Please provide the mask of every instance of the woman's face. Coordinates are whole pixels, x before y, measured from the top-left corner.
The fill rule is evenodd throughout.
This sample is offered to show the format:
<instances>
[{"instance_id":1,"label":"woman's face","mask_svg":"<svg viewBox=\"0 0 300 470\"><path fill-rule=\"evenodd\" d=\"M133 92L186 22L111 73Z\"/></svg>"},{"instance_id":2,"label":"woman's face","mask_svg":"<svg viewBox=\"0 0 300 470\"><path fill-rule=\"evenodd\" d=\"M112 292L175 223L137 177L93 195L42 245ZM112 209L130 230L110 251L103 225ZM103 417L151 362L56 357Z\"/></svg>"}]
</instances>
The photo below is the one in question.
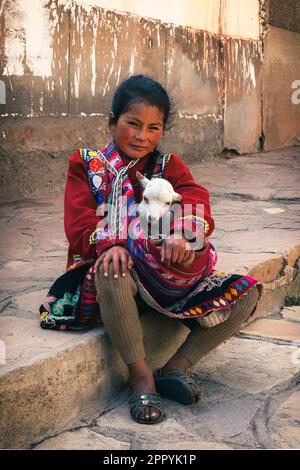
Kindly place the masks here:
<instances>
[{"instance_id":1,"label":"woman's face","mask_svg":"<svg viewBox=\"0 0 300 470\"><path fill-rule=\"evenodd\" d=\"M130 106L126 112L121 114L116 124L111 125L111 131L118 147L124 154L133 159L139 159L152 152L159 142L163 133L163 113L155 106L143 103L138 103Z\"/></svg>"}]
</instances>

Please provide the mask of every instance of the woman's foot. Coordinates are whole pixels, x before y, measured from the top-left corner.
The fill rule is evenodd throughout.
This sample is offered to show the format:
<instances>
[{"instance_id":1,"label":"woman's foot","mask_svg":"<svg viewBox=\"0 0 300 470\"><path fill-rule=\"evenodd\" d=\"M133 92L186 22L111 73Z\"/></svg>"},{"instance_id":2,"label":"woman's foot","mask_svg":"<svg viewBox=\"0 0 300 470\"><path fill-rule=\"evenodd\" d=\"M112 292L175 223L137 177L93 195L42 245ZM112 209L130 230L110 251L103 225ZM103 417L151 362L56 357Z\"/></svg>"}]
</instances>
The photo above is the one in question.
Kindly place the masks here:
<instances>
[{"instance_id":1,"label":"woman's foot","mask_svg":"<svg viewBox=\"0 0 300 470\"><path fill-rule=\"evenodd\" d=\"M141 399L140 402L141 412L137 415L138 420L146 422L156 422L160 420L162 413L159 409L154 406L147 406L147 402L151 402L151 400L148 400L152 393L156 393L156 388L154 380L152 371L144 360L140 360L128 365L129 375L129 381L131 393L131 396L136 395L140 395Z\"/></svg>"},{"instance_id":2,"label":"woman's foot","mask_svg":"<svg viewBox=\"0 0 300 470\"><path fill-rule=\"evenodd\" d=\"M175 353L175 354L160 370L162 375L166 375L170 372L177 371L179 371L185 374L189 368L193 365L187 358L179 353Z\"/></svg>"},{"instance_id":3,"label":"woman's foot","mask_svg":"<svg viewBox=\"0 0 300 470\"><path fill-rule=\"evenodd\" d=\"M165 397L186 405L190 405L198 402L200 398L200 391L197 385L193 379L186 375L187 370L193 365L187 358L178 353L176 353L161 369L156 371L154 375L157 390L161 395Z\"/></svg>"}]
</instances>

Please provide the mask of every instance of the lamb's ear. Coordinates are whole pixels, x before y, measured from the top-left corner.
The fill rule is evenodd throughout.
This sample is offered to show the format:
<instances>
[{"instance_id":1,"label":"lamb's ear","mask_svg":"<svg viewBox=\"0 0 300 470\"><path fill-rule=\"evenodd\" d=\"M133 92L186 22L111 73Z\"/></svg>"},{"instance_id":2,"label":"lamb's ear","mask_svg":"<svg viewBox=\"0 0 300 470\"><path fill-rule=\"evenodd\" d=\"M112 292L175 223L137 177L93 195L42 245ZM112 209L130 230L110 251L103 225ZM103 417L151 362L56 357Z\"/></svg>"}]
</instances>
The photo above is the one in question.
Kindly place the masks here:
<instances>
[{"instance_id":1,"label":"lamb's ear","mask_svg":"<svg viewBox=\"0 0 300 470\"><path fill-rule=\"evenodd\" d=\"M172 200L172 202L180 202L182 201L182 197L179 193L175 192L174 192Z\"/></svg>"},{"instance_id":2,"label":"lamb's ear","mask_svg":"<svg viewBox=\"0 0 300 470\"><path fill-rule=\"evenodd\" d=\"M138 171L137 170L136 175L137 179L140 185L145 189L150 180L148 179Z\"/></svg>"}]
</instances>

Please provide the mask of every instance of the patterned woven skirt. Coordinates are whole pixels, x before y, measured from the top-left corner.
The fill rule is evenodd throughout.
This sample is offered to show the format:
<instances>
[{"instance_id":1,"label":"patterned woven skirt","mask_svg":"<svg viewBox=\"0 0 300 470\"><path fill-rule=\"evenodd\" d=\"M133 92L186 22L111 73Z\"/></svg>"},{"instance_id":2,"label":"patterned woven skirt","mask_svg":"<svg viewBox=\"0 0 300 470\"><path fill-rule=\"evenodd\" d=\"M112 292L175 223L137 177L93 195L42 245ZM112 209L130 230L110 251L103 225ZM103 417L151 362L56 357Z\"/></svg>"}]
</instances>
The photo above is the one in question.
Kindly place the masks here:
<instances>
[{"instance_id":1,"label":"patterned woven skirt","mask_svg":"<svg viewBox=\"0 0 300 470\"><path fill-rule=\"evenodd\" d=\"M211 327L223 322L232 314L232 306L252 288L257 286L261 294L262 286L260 282L248 276L214 271L208 276L189 294L175 304L162 307L153 297L142 284L136 271L132 268L130 272L137 285L139 295L144 302L150 307L161 314L180 319L186 326L191 327L194 322L198 322L204 328ZM59 330L76 330L89 328L101 324L101 316L99 307L96 301L96 290L94 282L94 275L88 272L93 262L86 262L79 265L74 269L68 271L58 278L51 287L47 295L47 299L40 307L40 323L43 328Z\"/></svg>"}]
</instances>

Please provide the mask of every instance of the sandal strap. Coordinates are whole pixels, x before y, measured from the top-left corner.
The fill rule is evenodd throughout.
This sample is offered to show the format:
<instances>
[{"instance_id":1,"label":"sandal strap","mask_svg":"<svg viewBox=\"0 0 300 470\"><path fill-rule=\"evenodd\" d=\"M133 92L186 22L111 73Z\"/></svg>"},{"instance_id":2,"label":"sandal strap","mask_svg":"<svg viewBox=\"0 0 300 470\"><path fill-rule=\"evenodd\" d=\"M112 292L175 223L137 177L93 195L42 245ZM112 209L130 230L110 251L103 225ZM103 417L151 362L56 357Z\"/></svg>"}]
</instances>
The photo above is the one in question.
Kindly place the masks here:
<instances>
[{"instance_id":1,"label":"sandal strap","mask_svg":"<svg viewBox=\"0 0 300 470\"><path fill-rule=\"evenodd\" d=\"M161 369L155 370L154 377L160 378L161 377L177 377L182 379L187 383L190 385L197 385L194 379L191 377L185 374L179 370L172 371L167 373L168 374L163 374Z\"/></svg>"},{"instance_id":2,"label":"sandal strap","mask_svg":"<svg viewBox=\"0 0 300 470\"><path fill-rule=\"evenodd\" d=\"M144 394L132 394L128 401L130 407L130 411L132 416L135 420L138 420L138 417L145 407L155 407L163 416L163 406L162 399L160 394L156 392Z\"/></svg>"},{"instance_id":3,"label":"sandal strap","mask_svg":"<svg viewBox=\"0 0 300 470\"><path fill-rule=\"evenodd\" d=\"M161 395L165 397L176 401L185 405L191 405L197 403L199 400L201 395L200 390L197 384L194 379L184 373L180 370L175 370L164 374L160 368L154 372L154 378L156 385L157 390Z\"/></svg>"},{"instance_id":4,"label":"sandal strap","mask_svg":"<svg viewBox=\"0 0 300 470\"><path fill-rule=\"evenodd\" d=\"M174 377L174 378L178 378L185 383L190 387L194 396L195 402L199 402L200 392L198 385L194 379L188 375L179 370L175 370L167 373L168 374L163 374L161 369L159 369L154 372L154 379L160 379Z\"/></svg>"}]
</instances>

